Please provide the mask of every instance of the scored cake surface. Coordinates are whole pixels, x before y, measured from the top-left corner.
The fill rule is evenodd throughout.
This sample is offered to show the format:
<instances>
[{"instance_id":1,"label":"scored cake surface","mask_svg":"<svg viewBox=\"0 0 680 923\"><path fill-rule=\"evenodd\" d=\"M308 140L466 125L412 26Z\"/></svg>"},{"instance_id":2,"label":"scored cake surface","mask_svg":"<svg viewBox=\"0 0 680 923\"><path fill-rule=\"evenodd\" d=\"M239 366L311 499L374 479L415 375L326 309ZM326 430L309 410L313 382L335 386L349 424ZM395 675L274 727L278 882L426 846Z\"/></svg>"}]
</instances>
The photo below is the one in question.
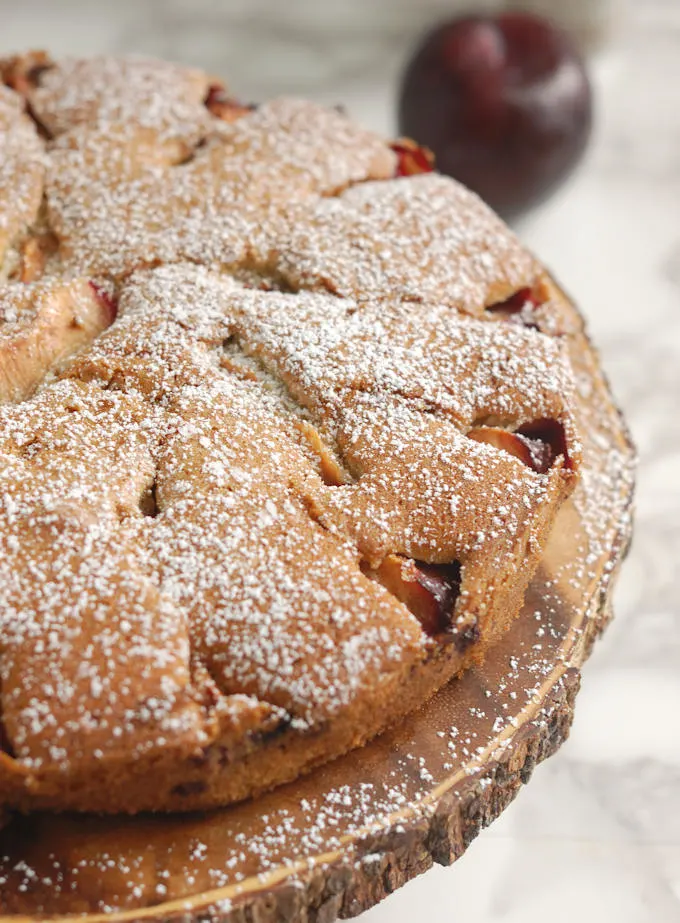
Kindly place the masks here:
<instances>
[{"instance_id":1,"label":"scored cake surface","mask_svg":"<svg viewBox=\"0 0 680 923\"><path fill-rule=\"evenodd\" d=\"M0 617L0 808L122 811L194 809L228 803L270 788L362 743L424 702L443 683L481 658L517 615L558 508L577 481L580 461L564 296L510 231L476 196L449 178L413 169L425 161L355 125L342 112L292 98L243 107L204 72L153 60L104 57L56 62L40 52L0 61Z\"/></svg>"}]
</instances>

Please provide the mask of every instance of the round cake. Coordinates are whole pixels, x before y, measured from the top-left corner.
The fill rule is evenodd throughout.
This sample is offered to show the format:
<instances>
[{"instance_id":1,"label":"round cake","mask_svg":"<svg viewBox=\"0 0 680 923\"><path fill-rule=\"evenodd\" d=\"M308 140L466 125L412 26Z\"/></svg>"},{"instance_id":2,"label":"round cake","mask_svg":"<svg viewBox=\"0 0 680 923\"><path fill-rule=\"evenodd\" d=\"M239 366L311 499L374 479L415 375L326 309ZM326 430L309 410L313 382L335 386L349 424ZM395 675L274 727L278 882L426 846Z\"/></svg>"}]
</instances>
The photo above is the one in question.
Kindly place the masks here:
<instances>
[{"instance_id":1,"label":"round cake","mask_svg":"<svg viewBox=\"0 0 680 923\"><path fill-rule=\"evenodd\" d=\"M360 745L421 705L448 680L479 661L516 618L557 512L579 478L580 446L574 411L574 379L564 341L574 320L564 295L508 228L471 191L432 171L428 153L405 140L391 143L354 124L342 111L287 97L256 107L237 104L219 81L200 71L153 60L103 57L55 62L39 52L0 61L0 617L0 809L124 812L204 809L252 796Z\"/></svg>"}]
</instances>

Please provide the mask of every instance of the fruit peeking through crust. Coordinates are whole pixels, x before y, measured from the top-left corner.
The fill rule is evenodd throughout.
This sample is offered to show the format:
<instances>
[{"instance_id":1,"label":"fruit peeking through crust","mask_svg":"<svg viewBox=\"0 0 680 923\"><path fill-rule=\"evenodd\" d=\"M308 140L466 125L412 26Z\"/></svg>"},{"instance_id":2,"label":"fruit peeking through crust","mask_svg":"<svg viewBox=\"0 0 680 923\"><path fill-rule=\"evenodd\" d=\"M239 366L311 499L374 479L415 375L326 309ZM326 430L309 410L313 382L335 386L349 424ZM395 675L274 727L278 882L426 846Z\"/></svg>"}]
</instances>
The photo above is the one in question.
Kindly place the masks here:
<instances>
[{"instance_id":1,"label":"fruit peeking through crust","mask_svg":"<svg viewBox=\"0 0 680 923\"><path fill-rule=\"evenodd\" d=\"M204 103L212 115L226 122L234 122L243 116L248 114L256 108L254 105L244 105L228 95L226 89L220 84L210 84L204 100Z\"/></svg>"},{"instance_id":2,"label":"fruit peeking through crust","mask_svg":"<svg viewBox=\"0 0 680 923\"><path fill-rule=\"evenodd\" d=\"M377 569L371 573L387 590L404 604L420 622L425 632L432 637L452 632L455 623L454 618L455 604L460 592L461 566L457 561L447 564L430 564L394 554L386 556Z\"/></svg>"},{"instance_id":3,"label":"fruit peeking through crust","mask_svg":"<svg viewBox=\"0 0 680 923\"><path fill-rule=\"evenodd\" d=\"M529 287L519 290L503 301L492 304L486 308L487 313L516 324L519 324L527 328L536 330L540 329L534 315L541 302L540 297Z\"/></svg>"},{"instance_id":4,"label":"fruit peeking through crust","mask_svg":"<svg viewBox=\"0 0 680 923\"><path fill-rule=\"evenodd\" d=\"M428 148L420 146L409 138L401 138L389 145L397 157L397 165L395 175L399 177L415 175L423 173L432 172L435 168L434 156Z\"/></svg>"},{"instance_id":5,"label":"fruit peeking through crust","mask_svg":"<svg viewBox=\"0 0 680 923\"><path fill-rule=\"evenodd\" d=\"M109 316L108 321L109 324L113 323L117 315L118 305L117 299L113 296L103 287L96 282L90 281L89 284L96 297L99 302L105 309Z\"/></svg>"},{"instance_id":6,"label":"fruit peeking through crust","mask_svg":"<svg viewBox=\"0 0 680 923\"><path fill-rule=\"evenodd\" d=\"M570 469L571 465L563 425L556 420L544 418L523 425L513 432L497 427L475 427L468 432L468 437L476 441L486 443L515 457L538 473L546 473L559 457L563 457L565 467Z\"/></svg>"}]
</instances>

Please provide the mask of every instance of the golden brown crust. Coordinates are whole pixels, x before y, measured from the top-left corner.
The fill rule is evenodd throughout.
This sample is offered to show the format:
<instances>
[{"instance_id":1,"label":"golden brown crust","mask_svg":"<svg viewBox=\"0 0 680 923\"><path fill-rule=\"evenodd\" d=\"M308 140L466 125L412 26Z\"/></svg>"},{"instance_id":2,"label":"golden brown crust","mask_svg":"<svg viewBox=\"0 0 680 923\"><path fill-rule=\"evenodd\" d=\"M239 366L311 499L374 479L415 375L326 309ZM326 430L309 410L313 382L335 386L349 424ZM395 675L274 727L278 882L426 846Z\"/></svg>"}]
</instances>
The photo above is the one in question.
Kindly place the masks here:
<instances>
[{"instance_id":1,"label":"golden brown crust","mask_svg":"<svg viewBox=\"0 0 680 923\"><path fill-rule=\"evenodd\" d=\"M98 59L57 63L28 56L1 66L51 141L31 136L47 167L45 206L37 173L29 209L8 215L19 266L0 288L0 402L0 447L0 726L0 806L112 811L189 809L221 804L263 791L361 743L423 702L446 680L479 659L516 616L558 507L575 484L580 456L570 365L562 344L537 330L559 333L560 299L532 258L482 203L452 181L435 175L392 178L396 161L388 144L339 114L301 101L281 100L223 118L207 104L213 84L206 74L157 62ZM9 90L8 135L25 117Z\"/></svg>"},{"instance_id":2,"label":"golden brown crust","mask_svg":"<svg viewBox=\"0 0 680 923\"><path fill-rule=\"evenodd\" d=\"M0 84L0 200L2 207L0 226L0 282L8 272L8 251L15 240L37 216L42 196L45 167L44 151L35 126L24 112L22 97Z\"/></svg>"}]
</instances>

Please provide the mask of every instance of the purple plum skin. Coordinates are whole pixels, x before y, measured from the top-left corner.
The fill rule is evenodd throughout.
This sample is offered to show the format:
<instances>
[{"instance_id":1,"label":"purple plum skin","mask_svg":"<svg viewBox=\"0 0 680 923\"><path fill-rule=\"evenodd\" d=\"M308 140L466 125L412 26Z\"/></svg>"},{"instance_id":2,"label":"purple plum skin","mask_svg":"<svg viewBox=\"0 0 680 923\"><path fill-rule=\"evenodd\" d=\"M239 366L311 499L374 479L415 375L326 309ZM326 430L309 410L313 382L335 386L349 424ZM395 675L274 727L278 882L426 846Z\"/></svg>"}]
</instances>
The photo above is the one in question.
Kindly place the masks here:
<instances>
[{"instance_id":1,"label":"purple plum skin","mask_svg":"<svg viewBox=\"0 0 680 923\"><path fill-rule=\"evenodd\" d=\"M437 169L473 189L505 218L511 219L545 199L575 167L587 146L592 124L592 91L583 61L569 36L546 20L527 13L507 13L496 16L470 16L440 25L427 35L406 68L402 82L399 107L399 132L430 148L435 154Z\"/></svg>"}]
</instances>

